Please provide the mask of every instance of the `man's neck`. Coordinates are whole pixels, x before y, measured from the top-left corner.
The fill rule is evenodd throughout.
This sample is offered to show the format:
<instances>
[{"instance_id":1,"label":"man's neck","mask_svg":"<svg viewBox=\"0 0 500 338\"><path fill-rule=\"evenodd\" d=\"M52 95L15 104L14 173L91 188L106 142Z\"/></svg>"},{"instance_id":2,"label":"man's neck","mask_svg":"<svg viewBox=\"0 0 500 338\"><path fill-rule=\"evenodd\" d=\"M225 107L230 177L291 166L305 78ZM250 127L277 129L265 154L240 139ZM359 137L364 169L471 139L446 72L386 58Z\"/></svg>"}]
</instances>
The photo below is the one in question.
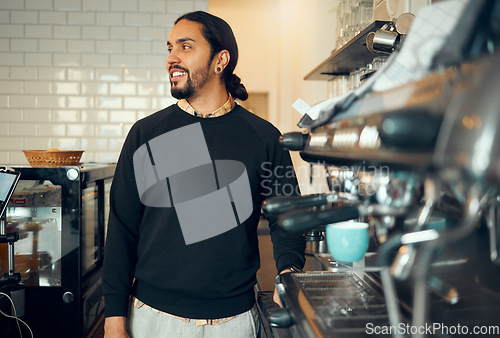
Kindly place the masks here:
<instances>
[{"instance_id":1,"label":"man's neck","mask_svg":"<svg viewBox=\"0 0 500 338\"><path fill-rule=\"evenodd\" d=\"M223 106L228 99L228 94L224 85L219 85L217 86L206 86L201 90L194 96L188 99L189 104L198 112L202 114L207 114L212 112ZM203 90L206 88L211 90Z\"/></svg>"}]
</instances>

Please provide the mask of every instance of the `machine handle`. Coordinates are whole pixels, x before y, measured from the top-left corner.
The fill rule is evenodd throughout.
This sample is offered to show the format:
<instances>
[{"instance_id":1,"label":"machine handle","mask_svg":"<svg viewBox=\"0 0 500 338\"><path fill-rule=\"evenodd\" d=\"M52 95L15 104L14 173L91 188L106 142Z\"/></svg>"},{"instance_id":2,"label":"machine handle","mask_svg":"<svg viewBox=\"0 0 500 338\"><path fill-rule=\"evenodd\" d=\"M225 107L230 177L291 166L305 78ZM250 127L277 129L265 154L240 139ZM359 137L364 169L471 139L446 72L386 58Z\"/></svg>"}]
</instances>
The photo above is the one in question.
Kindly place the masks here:
<instances>
[{"instance_id":1,"label":"machine handle","mask_svg":"<svg viewBox=\"0 0 500 338\"><path fill-rule=\"evenodd\" d=\"M294 325L294 323L293 319L289 310L285 308L279 308L268 311L267 316L268 321L272 327L283 328L287 328L293 325Z\"/></svg>"},{"instance_id":2,"label":"machine handle","mask_svg":"<svg viewBox=\"0 0 500 338\"><path fill-rule=\"evenodd\" d=\"M278 221L279 226L280 226L287 231L292 232L306 232L310 230L330 223L334 223L358 218L360 214L357 207L352 205L348 206L337 206L330 209L319 211L291 211L279 216Z\"/></svg>"},{"instance_id":3,"label":"machine handle","mask_svg":"<svg viewBox=\"0 0 500 338\"><path fill-rule=\"evenodd\" d=\"M326 204L328 202L326 194L311 194L304 196L276 196L268 199L264 201L262 207L265 215L279 214L294 208L300 208L318 206Z\"/></svg>"},{"instance_id":4,"label":"machine handle","mask_svg":"<svg viewBox=\"0 0 500 338\"><path fill-rule=\"evenodd\" d=\"M308 136L307 134L304 134L300 132L290 132L282 135L279 140L285 149L285 150L298 151L303 150L307 142Z\"/></svg>"}]
</instances>

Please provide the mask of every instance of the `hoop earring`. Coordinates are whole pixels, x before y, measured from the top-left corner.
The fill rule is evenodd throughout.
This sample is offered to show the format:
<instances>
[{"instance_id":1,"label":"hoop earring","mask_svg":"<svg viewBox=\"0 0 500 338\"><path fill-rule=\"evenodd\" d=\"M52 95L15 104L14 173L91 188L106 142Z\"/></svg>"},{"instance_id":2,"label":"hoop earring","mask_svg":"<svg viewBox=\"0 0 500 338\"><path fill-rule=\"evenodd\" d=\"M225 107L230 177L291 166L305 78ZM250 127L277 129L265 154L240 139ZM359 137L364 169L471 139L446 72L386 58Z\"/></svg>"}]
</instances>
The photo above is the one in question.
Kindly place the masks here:
<instances>
[{"instance_id":1,"label":"hoop earring","mask_svg":"<svg viewBox=\"0 0 500 338\"><path fill-rule=\"evenodd\" d=\"M215 70L215 73L218 74L222 72L222 67L221 66L217 66Z\"/></svg>"}]
</instances>

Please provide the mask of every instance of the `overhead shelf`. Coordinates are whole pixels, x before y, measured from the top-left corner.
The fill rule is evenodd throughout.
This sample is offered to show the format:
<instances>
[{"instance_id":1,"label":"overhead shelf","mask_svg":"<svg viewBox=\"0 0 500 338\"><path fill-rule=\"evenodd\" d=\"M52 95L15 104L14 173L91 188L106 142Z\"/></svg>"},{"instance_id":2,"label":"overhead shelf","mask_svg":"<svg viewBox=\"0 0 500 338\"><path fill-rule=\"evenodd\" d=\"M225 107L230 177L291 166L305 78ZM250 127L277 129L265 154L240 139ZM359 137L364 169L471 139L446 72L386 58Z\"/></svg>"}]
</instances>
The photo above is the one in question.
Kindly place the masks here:
<instances>
[{"instance_id":1,"label":"overhead shelf","mask_svg":"<svg viewBox=\"0 0 500 338\"><path fill-rule=\"evenodd\" d=\"M305 76L305 80L329 80L336 76L344 75L348 75L355 70L370 64L374 57L387 54L378 52L374 53L369 51L366 46L366 36L371 32L373 32L381 28L385 24L389 21L374 21L342 47L334 51L331 56L324 61L307 75Z\"/></svg>"}]
</instances>

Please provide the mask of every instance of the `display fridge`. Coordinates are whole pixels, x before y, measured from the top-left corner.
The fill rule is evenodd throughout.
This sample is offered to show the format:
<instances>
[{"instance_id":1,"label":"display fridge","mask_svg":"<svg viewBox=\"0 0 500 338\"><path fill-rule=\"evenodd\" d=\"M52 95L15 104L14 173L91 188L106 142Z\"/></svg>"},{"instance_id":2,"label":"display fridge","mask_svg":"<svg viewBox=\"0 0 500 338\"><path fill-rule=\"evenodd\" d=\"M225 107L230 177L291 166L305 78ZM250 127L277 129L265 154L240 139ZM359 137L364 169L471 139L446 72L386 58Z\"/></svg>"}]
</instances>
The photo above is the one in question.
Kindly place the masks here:
<instances>
[{"instance_id":1,"label":"display fridge","mask_svg":"<svg viewBox=\"0 0 500 338\"><path fill-rule=\"evenodd\" d=\"M106 232L109 200L109 192L116 165L84 165L80 166L48 167L13 167L22 174L20 180L7 209L7 231L19 232L19 240L15 244L15 270L21 274L21 282L25 289L25 320L32 329L35 337L83 337L104 308L101 286L101 273ZM7 247L0 247L0 267L4 273L7 269Z\"/></svg>"}]
</instances>

